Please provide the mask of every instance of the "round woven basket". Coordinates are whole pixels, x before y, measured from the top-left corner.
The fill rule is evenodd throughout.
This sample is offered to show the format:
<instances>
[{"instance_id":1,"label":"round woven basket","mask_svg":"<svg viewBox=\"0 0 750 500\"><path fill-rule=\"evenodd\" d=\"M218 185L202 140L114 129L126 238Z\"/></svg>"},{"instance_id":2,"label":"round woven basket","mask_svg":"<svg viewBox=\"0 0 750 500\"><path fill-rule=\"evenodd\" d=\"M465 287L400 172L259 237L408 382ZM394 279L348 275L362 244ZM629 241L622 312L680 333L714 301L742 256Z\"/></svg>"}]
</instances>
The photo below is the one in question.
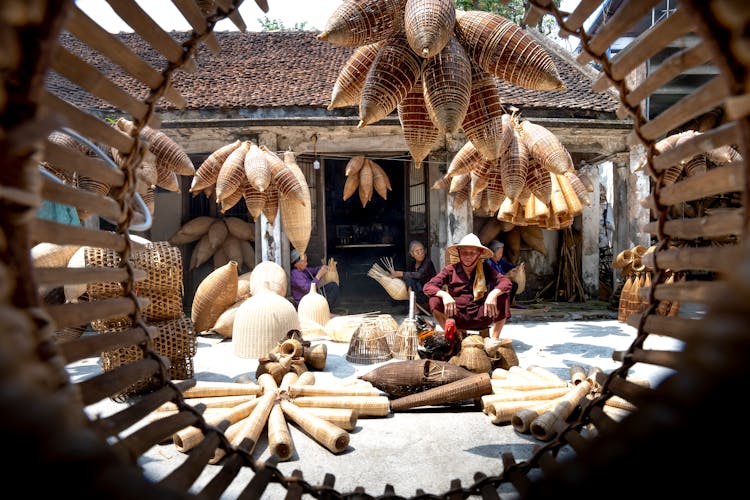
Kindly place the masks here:
<instances>
[{"instance_id":1,"label":"round woven basket","mask_svg":"<svg viewBox=\"0 0 750 500\"><path fill-rule=\"evenodd\" d=\"M255 295L263 286L281 297L286 297L288 283L286 273L282 267L274 262L270 261L264 261L255 266L250 275L250 291L251 295Z\"/></svg>"},{"instance_id":2,"label":"round woven basket","mask_svg":"<svg viewBox=\"0 0 750 500\"><path fill-rule=\"evenodd\" d=\"M266 355L273 350L289 331L300 327L298 314L291 302L267 289L260 289L249 298L244 301L237 311L234 322L232 337L232 346L234 355L243 358L258 358Z\"/></svg>"},{"instance_id":3,"label":"round woven basket","mask_svg":"<svg viewBox=\"0 0 750 500\"><path fill-rule=\"evenodd\" d=\"M306 320L310 320L320 325L325 325L330 319L330 309L326 298L317 292L317 286L312 282L310 291L300 299L297 310L299 315L300 321Z\"/></svg>"},{"instance_id":4,"label":"round woven basket","mask_svg":"<svg viewBox=\"0 0 750 500\"><path fill-rule=\"evenodd\" d=\"M380 328L378 322L374 319L368 318L363 320L359 327L352 336L346 358L350 363L365 364L370 364L388 360L393 358L385 335Z\"/></svg>"}]
</instances>

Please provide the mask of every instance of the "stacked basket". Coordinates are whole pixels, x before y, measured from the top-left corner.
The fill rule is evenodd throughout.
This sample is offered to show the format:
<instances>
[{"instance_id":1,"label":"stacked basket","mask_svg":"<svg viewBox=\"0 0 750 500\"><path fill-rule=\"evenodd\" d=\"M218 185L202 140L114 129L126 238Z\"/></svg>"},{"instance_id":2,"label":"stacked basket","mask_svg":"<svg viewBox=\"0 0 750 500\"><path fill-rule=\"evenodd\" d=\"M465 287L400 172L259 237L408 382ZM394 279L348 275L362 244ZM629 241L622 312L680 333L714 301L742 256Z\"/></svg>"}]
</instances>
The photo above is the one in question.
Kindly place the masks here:
<instances>
[{"instance_id":1,"label":"stacked basket","mask_svg":"<svg viewBox=\"0 0 750 500\"><path fill-rule=\"evenodd\" d=\"M144 319L159 330L159 335L152 340L154 350L170 360L169 376L173 379L187 379L193 377L193 358L196 352L196 337L192 321L183 312L182 260L180 250L166 242L153 242L146 245L144 249L133 252L131 261L132 267L146 271L146 279L136 284L135 294L148 300L148 305L141 307ZM103 370L107 371L143 359L143 350L134 344L101 353ZM121 263L118 254L112 250L88 247L85 253L86 267L119 267ZM121 283L90 283L87 288L88 299L92 301L123 296L124 291ZM130 316L92 321L91 327L103 335L124 330L134 326ZM147 391L152 385L152 381L144 379L120 394L119 398L129 396Z\"/></svg>"}]
</instances>

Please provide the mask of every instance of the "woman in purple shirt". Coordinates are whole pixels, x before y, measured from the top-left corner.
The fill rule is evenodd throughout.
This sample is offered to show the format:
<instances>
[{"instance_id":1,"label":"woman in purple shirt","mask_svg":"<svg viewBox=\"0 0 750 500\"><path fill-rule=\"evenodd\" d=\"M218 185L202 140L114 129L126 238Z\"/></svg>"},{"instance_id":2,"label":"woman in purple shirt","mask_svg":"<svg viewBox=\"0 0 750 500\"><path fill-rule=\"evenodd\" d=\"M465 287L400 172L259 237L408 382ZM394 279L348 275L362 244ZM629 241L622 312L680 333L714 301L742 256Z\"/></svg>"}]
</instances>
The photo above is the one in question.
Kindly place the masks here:
<instances>
[{"instance_id":1,"label":"woman in purple shirt","mask_svg":"<svg viewBox=\"0 0 750 500\"><path fill-rule=\"evenodd\" d=\"M307 255L301 255L295 248L291 252L290 289L295 308L297 307L301 298L309 292L313 283L316 285L317 292L325 297L331 310L335 307L338 302L339 294L339 285L335 282L326 283L323 287L318 286L320 278L324 276L328 271L328 265L309 267L307 261Z\"/></svg>"},{"instance_id":2,"label":"woman in purple shirt","mask_svg":"<svg viewBox=\"0 0 750 500\"><path fill-rule=\"evenodd\" d=\"M453 319L458 329L482 330L491 326L491 338L499 339L501 331L510 314L509 293L513 287L511 281L491 267L485 260L492 256L492 251L481 244L477 236L470 233L457 244L448 246L448 255L458 257L457 263L447 265L434 277L424 285L423 290L429 299L429 306L435 318L444 329L447 318Z\"/></svg>"}]
</instances>

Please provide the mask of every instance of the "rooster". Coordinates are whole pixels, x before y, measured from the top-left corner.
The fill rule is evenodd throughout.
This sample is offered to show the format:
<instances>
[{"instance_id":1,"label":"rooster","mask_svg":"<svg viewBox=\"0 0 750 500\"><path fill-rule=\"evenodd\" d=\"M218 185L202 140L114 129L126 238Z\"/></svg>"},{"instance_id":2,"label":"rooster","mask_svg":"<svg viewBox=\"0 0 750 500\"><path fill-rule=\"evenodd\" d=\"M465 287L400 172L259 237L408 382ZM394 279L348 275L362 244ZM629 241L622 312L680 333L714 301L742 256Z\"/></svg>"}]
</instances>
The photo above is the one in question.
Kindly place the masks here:
<instances>
[{"instance_id":1,"label":"rooster","mask_svg":"<svg viewBox=\"0 0 750 500\"><path fill-rule=\"evenodd\" d=\"M418 352L419 357L423 359L429 359L441 361L447 361L461 350L461 337L456 326L454 319L450 318L446 320L445 328L444 332L437 331L433 324L417 316L417 325L419 341Z\"/></svg>"}]
</instances>

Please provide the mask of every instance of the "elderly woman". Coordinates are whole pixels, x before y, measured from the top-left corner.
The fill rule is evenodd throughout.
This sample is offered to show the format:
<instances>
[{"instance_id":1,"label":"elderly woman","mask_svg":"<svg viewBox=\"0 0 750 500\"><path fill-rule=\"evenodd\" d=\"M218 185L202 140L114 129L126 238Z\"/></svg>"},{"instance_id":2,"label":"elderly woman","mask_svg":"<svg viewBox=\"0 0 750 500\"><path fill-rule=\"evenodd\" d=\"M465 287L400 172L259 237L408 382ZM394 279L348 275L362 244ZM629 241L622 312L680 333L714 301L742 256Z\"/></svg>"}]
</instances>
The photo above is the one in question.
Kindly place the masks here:
<instances>
[{"instance_id":1,"label":"elderly woman","mask_svg":"<svg viewBox=\"0 0 750 500\"><path fill-rule=\"evenodd\" d=\"M436 275L436 270L434 265L427 253L424 245L416 240L412 240L409 246L409 257L407 261L406 271L401 271L395 270L391 272L391 277L401 278L405 281L407 288L415 292L415 302L422 308L426 310L429 306L427 297L423 291L424 284Z\"/></svg>"},{"instance_id":2,"label":"elderly woman","mask_svg":"<svg viewBox=\"0 0 750 500\"><path fill-rule=\"evenodd\" d=\"M310 292L312 283L316 285L317 292L325 297L329 305L329 309L333 309L337 305L339 296L339 288L338 284L334 282L330 282L321 287L319 285L319 281L328 271L328 265L316 266L308 266L307 255L301 255L295 248L291 252L290 287L291 293L295 307L298 307L300 301L303 296Z\"/></svg>"},{"instance_id":3,"label":"elderly woman","mask_svg":"<svg viewBox=\"0 0 750 500\"><path fill-rule=\"evenodd\" d=\"M423 290L429 299L429 306L436 320L445 330L447 321L455 322L456 329L464 330L483 330L491 327L490 336L495 339L499 339L501 331L510 314L509 294L512 288L511 280L496 271L487 261L493 254L490 249L482 245L478 237L470 233L457 244L448 247L448 255L459 260L455 263L446 265L439 273L424 285Z\"/></svg>"}]
</instances>

